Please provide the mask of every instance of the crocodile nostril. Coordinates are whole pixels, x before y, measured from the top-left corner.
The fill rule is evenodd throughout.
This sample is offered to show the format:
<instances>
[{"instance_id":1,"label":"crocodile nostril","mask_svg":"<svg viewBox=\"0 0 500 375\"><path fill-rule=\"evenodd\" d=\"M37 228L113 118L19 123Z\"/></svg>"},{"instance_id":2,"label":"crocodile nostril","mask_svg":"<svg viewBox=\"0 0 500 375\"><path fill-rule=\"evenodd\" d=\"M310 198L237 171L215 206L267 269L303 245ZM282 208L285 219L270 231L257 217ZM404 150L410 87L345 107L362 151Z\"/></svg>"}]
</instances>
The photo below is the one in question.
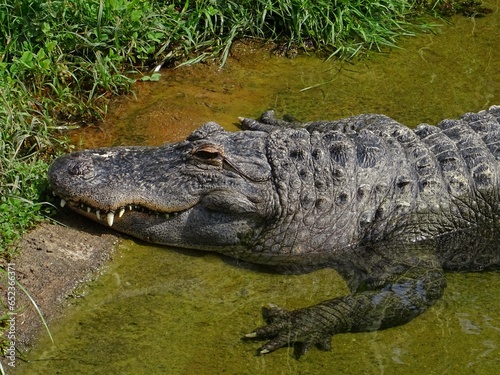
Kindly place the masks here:
<instances>
[{"instance_id":1,"label":"crocodile nostril","mask_svg":"<svg viewBox=\"0 0 500 375\"><path fill-rule=\"evenodd\" d=\"M76 161L68 167L68 173L75 176L79 176L84 179L89 179L94 177L94 168L92 160L88 159L84 160L78 160Z\"/></svg>"}]
</instances>

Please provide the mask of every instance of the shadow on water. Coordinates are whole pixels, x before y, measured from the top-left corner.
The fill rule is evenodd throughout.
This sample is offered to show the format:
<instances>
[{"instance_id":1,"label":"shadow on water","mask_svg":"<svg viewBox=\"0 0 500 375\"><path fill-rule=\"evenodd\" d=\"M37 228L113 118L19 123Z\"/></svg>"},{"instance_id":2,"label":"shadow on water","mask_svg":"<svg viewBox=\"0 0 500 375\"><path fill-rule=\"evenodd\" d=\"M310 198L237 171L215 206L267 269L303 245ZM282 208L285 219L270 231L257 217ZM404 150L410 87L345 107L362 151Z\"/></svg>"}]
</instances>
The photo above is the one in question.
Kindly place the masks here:
<instances>
[{"instance_id":1,"label":"shadow on water","mask_svg":"<svg viewBox=\"0 0 500 375\"><path fill-rule=\"evenodd\" d=\"M240 337L262 324L259 306L270 301L291 308L303 307L345 293L346 287L338 275L329 269L302 275L283 275L260 272L231 264L213 254L192 254L125 240L106 272L90 286L84 299L75 300L58 325L52 326L56 347L43 340L29 355L31 361L18 373L31 374L348 374L492 374L500 370L500 274L449 274L446 295L435 307L405 326L368 334L345 334L334 337L332 352L313 350L297 362L286 348L262 358L252 355L259 344L240 341ZM489 1L494 13L482 19L455 18L453 26L443 26L441 32L404 40L402 47L357 63L323 62L314 57L300 56L293 60L277 58L250 45L241 44L223 69L204 64L164 72L160 83L140 85L137 100L130 98L115 104L112 113L104 124L86 129L72 135L75 142L85 148L121 144L158 144L182 139L205 121L217 121L231 131L237 116L255 117L270 107L281 113L289 113L302 120L331 119L367 112L383 113L411 126L424 122L435 124L441 119L483 109L500 101L500 1Z\"/></svg>"}]
</instances>

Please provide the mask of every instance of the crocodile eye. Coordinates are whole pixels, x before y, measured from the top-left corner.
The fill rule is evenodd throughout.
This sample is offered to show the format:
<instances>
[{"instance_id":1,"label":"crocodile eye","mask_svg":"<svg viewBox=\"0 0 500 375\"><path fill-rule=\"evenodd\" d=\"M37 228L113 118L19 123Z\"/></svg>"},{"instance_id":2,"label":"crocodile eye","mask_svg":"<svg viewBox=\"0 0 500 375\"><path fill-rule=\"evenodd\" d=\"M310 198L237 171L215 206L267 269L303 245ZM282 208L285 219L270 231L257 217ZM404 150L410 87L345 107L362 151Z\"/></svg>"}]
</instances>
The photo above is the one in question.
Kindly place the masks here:
<instances>
[{"instance_id":1,"label":"crocodile eye","mask_svg":"<svg viewBox=\"0 0 500 375\"><path fill-rule=\"evenodd\" d=\"M201 145L192 151L192 157L198 160L209 164L216 165L221 165L223 161L223 151L217 147L212 145Z\"/></svg>"},{"instance_id":2,"label":"crocodile eye","mask_svg":"<svg viewBox=\"0 0 500 375\"><path fill-rule=\"evenodd\" d=\"M200 151L198 151L193 155L199 159L205 160L209 160L218 158L220 156L218 152Z\"/></svg>"}]
</instances>

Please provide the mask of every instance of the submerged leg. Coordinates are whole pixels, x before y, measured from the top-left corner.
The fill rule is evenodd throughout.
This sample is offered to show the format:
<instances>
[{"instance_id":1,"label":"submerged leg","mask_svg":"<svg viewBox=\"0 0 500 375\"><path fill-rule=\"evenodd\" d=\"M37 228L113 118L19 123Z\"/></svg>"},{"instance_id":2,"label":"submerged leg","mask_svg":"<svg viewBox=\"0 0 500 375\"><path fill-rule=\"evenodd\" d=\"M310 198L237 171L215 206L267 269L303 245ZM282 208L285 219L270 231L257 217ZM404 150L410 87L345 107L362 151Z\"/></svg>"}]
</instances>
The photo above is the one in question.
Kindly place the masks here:
<instances>
[{"instance_id":1,"label":"submerged leg","mask_svg":"<svg viewBox=\"0 0 500 375\"><path fill-rule=\"evenodd\" d=\"M339 333L350 332L371 331L401 325L411 320L426 310L442 296L446 283L442 269L417 268L409 268L406 272L390 277L378 290L367 290L356 292L350 295L325 301L313 306L289 312L276 306L264 309L264 317L268 324L245 336L246 338L271 339L257 350L259 354L265 354L273 351L281 347L298 343L302 344L298 349L297 357L305 353L314 345L321 349L330 350L332 336Z\"/></svg>"}]
</instances>

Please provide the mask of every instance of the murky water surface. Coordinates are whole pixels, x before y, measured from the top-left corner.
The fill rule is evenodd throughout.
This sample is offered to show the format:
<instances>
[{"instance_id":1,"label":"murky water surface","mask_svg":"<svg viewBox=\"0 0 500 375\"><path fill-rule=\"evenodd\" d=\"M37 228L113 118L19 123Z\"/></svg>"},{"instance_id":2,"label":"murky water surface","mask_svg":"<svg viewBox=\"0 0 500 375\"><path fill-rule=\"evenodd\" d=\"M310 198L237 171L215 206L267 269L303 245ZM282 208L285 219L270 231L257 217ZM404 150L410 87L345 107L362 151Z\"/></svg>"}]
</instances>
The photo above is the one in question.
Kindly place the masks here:
<instances>
[{"instance_id":1,"label":"murky water surface","mask_svg":"<svg viewBox=\"0 0 500 375\"><path fill-rule=\"evenodd\" d=\"M88 288L85 298L75 300L59 323L52 327L56 345L43 338L19 373L28 374L390 374L492 374L500 372L500 273L449 274L447 292L442 301L420 317L405 326L374 333L337 335L331 352L312 350L299 361L293 359L288 348L261 358L253 355L258 344L238 339L261 324L260 307L269 301L291 308L303 307L347 292L345 285L335 271L323 270L305 275L278 275L241 268L213 254L181 251L125 240L105 273ZM205 64L163 72L162 82L140 86L137 100L130 98L117 103L106 123L74 134L74 141L84 148L123 144L159 144L182 139L203 122L216 120L229 130L234 130L237 116L255 117L268 108L293 115L302 120L331 119L367 112L383 113L411 126L422 122L435 123L442 119L500 103L500 1L489 1L496 13L482 19L455 18L453 26L444 26L440 32L405 40L401 48L354 64L321 61L313 57L301 56L289 61L249 46L241 46L223 69Z\"/></svg>"}]
</instances>

